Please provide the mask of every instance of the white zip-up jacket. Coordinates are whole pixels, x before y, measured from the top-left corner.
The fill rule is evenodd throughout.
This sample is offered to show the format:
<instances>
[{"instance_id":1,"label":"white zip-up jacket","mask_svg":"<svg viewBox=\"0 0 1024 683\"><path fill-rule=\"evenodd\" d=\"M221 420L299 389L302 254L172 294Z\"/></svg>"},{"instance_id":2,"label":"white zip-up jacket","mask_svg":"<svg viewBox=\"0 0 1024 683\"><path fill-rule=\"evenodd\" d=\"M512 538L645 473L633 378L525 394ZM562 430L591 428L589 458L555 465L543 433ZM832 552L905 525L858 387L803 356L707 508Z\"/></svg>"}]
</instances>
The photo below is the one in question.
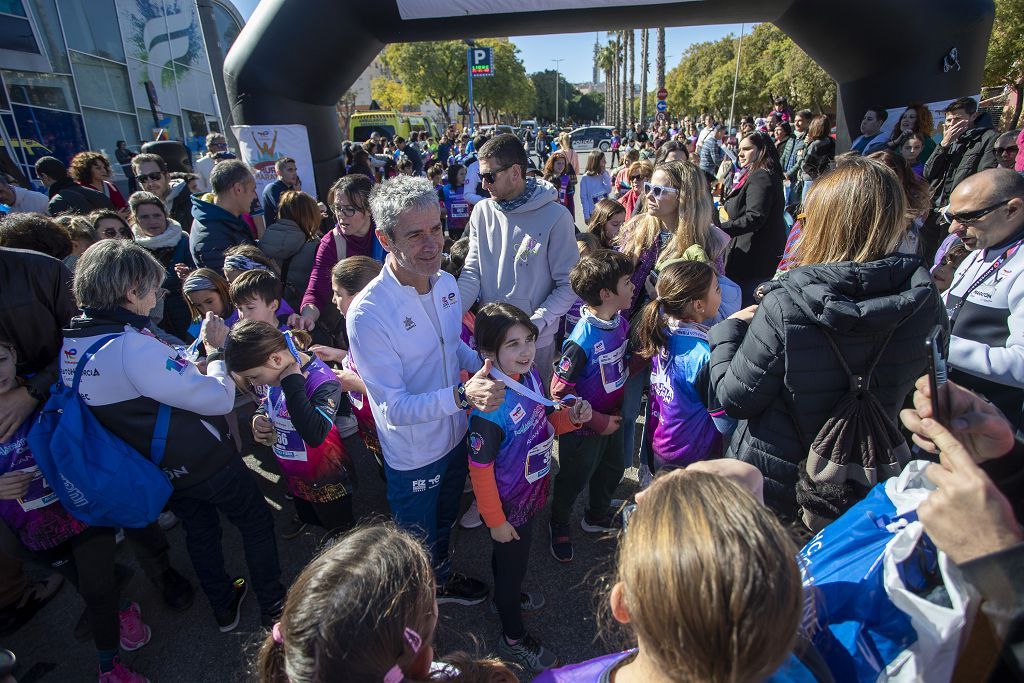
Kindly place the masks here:
<instances>
[{"instance_id":1,"label":"white zip-up jacket","mask_svg":"<svg viewBox=\"0 0 1024 683\"><path fill-rule=\"evenodd\" d=\"M474 374L483 365L480 357L461 340L462 308L458 285L451 275L442 271L431 279L431 299L442 332L439 336L414 287L401 284L394 275L392 257L388 256L381 272L353 301L346 320L352 358L366 387L386 463L395 470L408 471L429 465L447 454L466 434L468 427L467 413L457 403L454 392L462 368Z\"/></svg>"},{"instance_id":2,"label":"white zip-up jacket","mask_svg":"<svg viewBox=\"0 0 1024 683\"><path fill-rule=\"evenodd\" d=\"M952 327L948 356L952 368L951 379L985 396L1004 412L1016 426L1020 422L1024 382L1024 276L1024 246L1017 247L1009 258L1003 257L1015 242L996 248L972 252L957 268L951 287L944 296L947 310L951 311L960 302L971 285L990 269L996 259L1004 258L999 270L989 277L970 294L962 305Z\"/></svg>"}]
</instances>

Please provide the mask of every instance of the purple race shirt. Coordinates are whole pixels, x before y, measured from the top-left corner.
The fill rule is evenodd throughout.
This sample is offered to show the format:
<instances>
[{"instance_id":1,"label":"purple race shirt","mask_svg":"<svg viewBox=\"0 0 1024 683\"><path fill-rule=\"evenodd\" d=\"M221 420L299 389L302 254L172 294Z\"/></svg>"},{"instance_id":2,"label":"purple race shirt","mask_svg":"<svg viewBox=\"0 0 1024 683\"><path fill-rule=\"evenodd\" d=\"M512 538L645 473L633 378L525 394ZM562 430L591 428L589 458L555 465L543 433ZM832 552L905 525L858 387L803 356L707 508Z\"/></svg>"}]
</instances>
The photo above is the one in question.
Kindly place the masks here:
<instances>
[{"instance_id":1,"label":"purple race shirt","mask_svg":"<svg viewBox=\"0 0 1024 683\"><path fill-rule=\"evenodd\" d=\"M277 440L273 449L291 494L310 502L327 502L338 499L351 493L353 488L353 470L350 456L344 446L336 426L332 425L324 441L318 447L305 443L292 421L282 387L269 387L264 404L268 417L274 426ZM314 355L302 370L305 376L305 389L307 398L312 398L320 387L332 381L337 387L337 394L340 398L340 386L332 370ZM331 412L329 419L334 420L335 413Z\"/></svg>"},{"instance_id":2,"label":"purple race shirt","mask_svg":"<svg viewBox=\"0 0 1024 683\"><path fill-rule=\"evenodd\" d=\"M585 306L581 311L581 318L563 344L562 354L555 369L555 374L563 383L574 388L573 393L587 400L596 411L610 415L618 413L621 406L628 373L626 354L629 335L629 323L623 316L617 315L612 321L604 321L594 317Z\"/></svg>"},{"instance_id":3,"label":"purple race shirt","mask_svg":"<svg viewBox=\"0 0 1024 683\"><path fill-rule=\"evenodd\" d=\"M534 683L604 683L611 680L611 673L619 666L636 655L637 650L633 649L628 651L606 655L583 662L554 669L546 670L533 679Z\"/></svg>"},{"instance_id":4,"label":"purple race shirt","mask_svg":"<svg viewBox=\"0 0 1024 683\"><path fill-rule=\"evenodd\" d=\"M715 425L694 383L698 372L709 361L710 353L706 329L701 325L682 323L669 326L665 331L668 339L667 348L652 359L650 396L651 444L657 470L669 467L683 467L697 461L720 456L722 449L722 437Z\"/></svg>"},{"instance_id":5,"label":"purple race shirt","mask_svg":"<svg viewBox=\"0 0 1024 683\"><path fill-rule=\"evenodd\" d=\"M508 388L503 406L494 412L484 413L474 409L470 416L469 452L470 466L482 467L492 463L498 492L507 521L514 526L522 526L546 504L549 487L551 458L554 439L554 429L548 421L548 411L543 405ZM537 369L533 368L518 381L541 395L545 394Z\"/></svg>"},{"instance_id":6,"label":"purple race shirt","mask_svg":"<svg viewBox=\"0 0 1024 683\"><path fill-rule=\"evenodd\" d=\"M54 548L88 528L86 524L72 517L63 507L38 468L34 457L27 443L27 436L35 418L34 414L20 426L9 440L0 444L0 474L18 471L32 471L34 475L27 492L20 499L0 500L0 517L17 536L22 544L31 551L40 551Z\"/></svg>"}]
</instances>

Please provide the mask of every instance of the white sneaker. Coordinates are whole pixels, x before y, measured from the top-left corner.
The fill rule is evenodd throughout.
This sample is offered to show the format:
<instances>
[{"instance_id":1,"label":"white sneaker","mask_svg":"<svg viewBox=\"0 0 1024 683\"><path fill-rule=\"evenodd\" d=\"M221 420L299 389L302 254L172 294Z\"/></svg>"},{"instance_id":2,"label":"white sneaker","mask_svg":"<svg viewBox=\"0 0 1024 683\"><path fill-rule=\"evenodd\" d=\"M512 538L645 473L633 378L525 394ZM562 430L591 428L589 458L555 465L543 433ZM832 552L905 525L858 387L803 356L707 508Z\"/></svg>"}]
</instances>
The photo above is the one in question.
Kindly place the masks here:
<instances>
[{"instance_id":1,"label":"white sneaker","mask_svg":"<svg viewBox=\"0 0 1024 683\"><path fill-rule=\"evenodd\" d=\"M157 522L160 528L165 531L169 530L176 526L180 521L173 512L169 510L166 510L158 516Z\"/></svg>"},{"instance_id":2,"label":"white sneaker","mask_svg":"<svg viewBox=\"0 0 1024 683\"><path fill-rule=\"evenodd\" d=\"M483 525L483 521L479 513L476 500L474 499L469 508L462 516L460 519L459 524L462 528L469 529L477 528Z\"/></svg>"}]
</instances>

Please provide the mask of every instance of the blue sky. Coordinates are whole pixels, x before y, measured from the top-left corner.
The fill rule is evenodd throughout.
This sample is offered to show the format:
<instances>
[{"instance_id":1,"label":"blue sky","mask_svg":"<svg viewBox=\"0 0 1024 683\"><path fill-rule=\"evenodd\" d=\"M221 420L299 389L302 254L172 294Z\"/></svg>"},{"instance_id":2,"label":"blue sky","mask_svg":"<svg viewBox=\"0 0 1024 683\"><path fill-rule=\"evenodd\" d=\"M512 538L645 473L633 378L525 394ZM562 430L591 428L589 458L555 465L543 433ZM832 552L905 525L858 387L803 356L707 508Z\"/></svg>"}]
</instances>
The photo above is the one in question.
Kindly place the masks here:
<instances>
[{"instance_id":1,"label":"blue sky","mask_svg":"<svg viewBox=\"0 0 1024 683\"><path fill-rule=\"evenodd\" d=\"M512 40L520 49L527 73L555 68L554 59L565 59L558 66L569 82L586 82L592 79L592 52L595 37L594 33L513 37ZM739 34L741 26L738 24L666 28L666 63L669 70L678 63L681 55L689 45L698 42L718 39L730 33ZM244 17L248 18L258 4L258 0L232 0ZM652 63L649 78L654 77L653 52L655 33L652 29L651 34ZM640 32L636 31L637 60L639 58ZM607 34L601 33L598 38L601 44L607 43ZM639 65L636 78L639 85Z\"/></svg>"}]
</instances>

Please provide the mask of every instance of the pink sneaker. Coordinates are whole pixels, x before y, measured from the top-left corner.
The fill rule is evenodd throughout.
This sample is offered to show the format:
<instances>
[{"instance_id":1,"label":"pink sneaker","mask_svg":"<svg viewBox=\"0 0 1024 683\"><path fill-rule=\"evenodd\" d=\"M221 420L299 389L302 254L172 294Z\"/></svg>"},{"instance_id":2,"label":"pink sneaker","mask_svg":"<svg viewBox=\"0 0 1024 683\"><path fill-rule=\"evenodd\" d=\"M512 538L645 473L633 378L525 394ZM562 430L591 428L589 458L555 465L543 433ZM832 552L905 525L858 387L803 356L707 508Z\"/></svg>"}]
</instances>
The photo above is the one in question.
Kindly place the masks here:
<instances>
[{"instance_id":1,"label":"pink sneaker","mask_svg":"<svg viewBox=\"0 0 1024 683\"><path fill-rule=\"evenodd\" d=\"M120 658L114 658L115 666L111 671L99 673L99 683L149 683L149 679L133 671L121 663Z\"/></svg>"},{"instance_id":2,"label":"pink sneaker","mask_svg":"<svg viewBox=\"0 0 1024 683\"><path fill-rule=\"evenodd\" d=\"M120 611L119 615L120 629L120 646L123 651L133 651L145 646L151 639L151 630L142 620L140 608L136 602L132 602L127 609Z\"/></svg>"}]
</instances>

